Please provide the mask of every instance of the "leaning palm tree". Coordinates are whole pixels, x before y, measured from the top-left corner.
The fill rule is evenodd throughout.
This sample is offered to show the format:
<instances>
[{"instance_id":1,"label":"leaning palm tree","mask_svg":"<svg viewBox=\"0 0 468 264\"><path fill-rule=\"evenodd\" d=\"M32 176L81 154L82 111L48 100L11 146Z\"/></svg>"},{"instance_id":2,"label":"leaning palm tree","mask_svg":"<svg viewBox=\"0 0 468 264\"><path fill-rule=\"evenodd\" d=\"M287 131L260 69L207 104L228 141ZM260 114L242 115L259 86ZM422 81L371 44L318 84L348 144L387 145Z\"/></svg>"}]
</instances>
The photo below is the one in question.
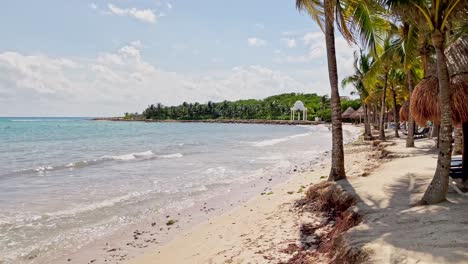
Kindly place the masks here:
<instances>
[{"instance_id":1,"label":"leaning palm tree","mask_svg":"<svg viewBox=\"0 0 468 264\"><path fill-rule=\"evenodd\" d=\"M347 1L333 0L296 0L296 7L300 10L305 10L314 20L324 32L327 53L328 69L331 92L332 126L332 164L328 180L334 181L346 178L344 163L343 136L342 125L340 99L338 85L338 78L335 47L335 25L344 38L350 43L355 41L354 36L359 35L363 43L371 50L376 50L378 45L379 37L379 27L385 24L384 20L379 17L377 12L373 12L373 10L379 10L379 6L373 1L359 1L351 0Z\"/></svg>"},{"instance_id":2,"label":"leaning palm tree","mask_svg":"<svg viewBox=\"0 0 468 264\"><path fill-rule=\"evenodd\" d=\"M349 85L353 85L357 92L360 98L362 106L364 110L364 140L372 140L373 138L371 131L369 117L368 118L369 107L365 100L369 94L365 86L364 81L365 76L369 70L371 66L372 62L372 58L369 54L365 54L361 49L359 53L355 52L354 55L354 74L346 77L342 81L342 87L345 87Z\"/></svg>"}]
</instances>

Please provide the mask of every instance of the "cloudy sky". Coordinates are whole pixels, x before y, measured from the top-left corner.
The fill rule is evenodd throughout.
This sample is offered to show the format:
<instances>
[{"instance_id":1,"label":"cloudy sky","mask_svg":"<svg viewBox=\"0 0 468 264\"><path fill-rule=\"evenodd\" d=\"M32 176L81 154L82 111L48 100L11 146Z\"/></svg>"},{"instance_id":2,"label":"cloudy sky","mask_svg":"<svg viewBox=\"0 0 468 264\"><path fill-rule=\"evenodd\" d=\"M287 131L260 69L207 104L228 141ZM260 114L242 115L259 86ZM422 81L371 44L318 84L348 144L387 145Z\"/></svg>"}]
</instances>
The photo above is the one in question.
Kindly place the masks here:
<instances>
[{"instance_id":1,"label":"cloudy sky","mask_svg":"<svg viewBox=\"0 0 468 264\"><path fill-rule=\"evenodd\" d=\"M0 12L0 32L2 36L0 43L0 116L109 116L120 115L124 112L141 112L148 104L160 102L169 105L198 101L202 102L264 97L285 92L297 92L327 94L329 89L324 38L322 33L305 14L298 14L293 1L249 0L226 1L204 0L191 1L173 0L168 1L148 0L93 0L44 0L40 1L16 0L3 2ZM341 37L337 37L337 55L340 78L352 73L353 49ZM349 90L341 90L344 95L349 94Z\"/></svg>"}]
</instances>

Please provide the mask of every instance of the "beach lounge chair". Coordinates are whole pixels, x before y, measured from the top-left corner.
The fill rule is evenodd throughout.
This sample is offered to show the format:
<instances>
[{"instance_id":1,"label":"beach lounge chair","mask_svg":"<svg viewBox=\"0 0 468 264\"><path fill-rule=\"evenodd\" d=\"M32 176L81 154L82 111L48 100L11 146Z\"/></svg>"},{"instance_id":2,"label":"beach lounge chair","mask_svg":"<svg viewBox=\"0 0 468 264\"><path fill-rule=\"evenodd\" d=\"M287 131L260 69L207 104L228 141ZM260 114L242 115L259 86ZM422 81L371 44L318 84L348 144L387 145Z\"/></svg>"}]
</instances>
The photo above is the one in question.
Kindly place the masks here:
<instances>
[{"instance_id":1,"label":"beach lounge chair","mask_svg":"<svg viewBox=\"0 0 468 264\"><path fill-rule=\"evenodd\" d=\"M468 192L464 192L460 190L461 189L457 186L457 182L454 180L457 179L468 180L468 175L464 175L463 171L462 162L462 158L460 157L453 157L451 163L450 173L449 182L450 186L459 194L463 196L468 196Z\"/></svg>"},{"instance_id":2,"label":"beach lounge chair","mask_svg":"<svg viewBox=\"0 0 468 264\"><path fill-rule=\"evenodd\" d=\"M426 137L430 130L429 127L426 127L421 131L420 132L418 131L414 133L414 138L417 139L423 138Z\"/></svg>"},{"instance_id":3,"label":"beach lounge chair","mask_svg":"<svg viewBox=\"0 0 468 264\"><path fill-rule=\"evenodd\" d=\"M430 128L429 127L425 127L423 130L419 131L415 131L414 134L414 138L417 139L423 138L426 137L430 130ZM407 136L408 133L407 130L405 130L401 129L402 133Z\"/></svg>"}]
</instances>

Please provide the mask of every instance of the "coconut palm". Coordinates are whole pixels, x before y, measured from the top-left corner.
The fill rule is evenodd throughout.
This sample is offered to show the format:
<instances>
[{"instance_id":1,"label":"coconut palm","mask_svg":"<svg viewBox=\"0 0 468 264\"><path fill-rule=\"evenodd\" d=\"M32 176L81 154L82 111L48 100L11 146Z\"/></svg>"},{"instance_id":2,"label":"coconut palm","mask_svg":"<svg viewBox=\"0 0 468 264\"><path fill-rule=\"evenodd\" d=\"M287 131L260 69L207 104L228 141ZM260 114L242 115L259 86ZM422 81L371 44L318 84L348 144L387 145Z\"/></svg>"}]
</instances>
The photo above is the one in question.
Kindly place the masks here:
<instances>
[{"instance_id":1,"label":"coconut palm","mask_svg":"<svg viewBox=\"0 0 468 264\"><path fill-rule=\"evenodd\" d=\"M425 27L429 28L432 45L435 49L436 55L437 74L439 85L440 108L441 118L439 137L440 141L437 167L433 178L421 201L424 204L434 204L445 200L448 189L450 164L451 160L452 144L452 108L451 104L452 90L450 86L449 76L447 66L447 60L444 51L446 43L446 37L449 32L448 25L458 17L463 20L465 14L462 13L461 16L457 16L456 12L465 12L468 4L467 1L457 0L385 0L386 6L395 7L402 6L411 7L417 10L416 15L423 19Z\"/></svg>"},{"instance_id":2,"label":"coconut palm","mask_svg":"<svg viewBox=\"0 0 468 264\"><path fill-rule=\"evenodd\" d=\"M354 66L355 74L345 77L342 81L342 87L345 87L349 85L353 85L357 92L361 100L361 104L364 110L364 122L365 126L364 133L364 138L367 140L372 140L373 138L371 131L369 116L368 118L369 107L365 100L369 94L364 84L364 80L365 76L369 70L372 62L371 56L367 54L364 54L362 50L359 52L354 52Z\"/></svg>"},{"instance_id":3,"label":"coconut palm","mask_svg":"<svg viewBox=\"0 0 468 264\"><path fill-rule=\"evenodd\" d=\"M332 164L328 180L339 180L345 178L343 140L340 100L338 85L338 78L335 48L335 23L340 32L347 41L351 42L355 41L354 36L360 36L362 42L371 50L377 50L379 39L379 28L385 24L385 20L381 19L377 12L372 11L379 11L379 5L373 1L361 1L351 0L347 1L331 0L296 0L296 7L307 12L319 26L325 34L325 40L327 53L328 69L331 92L332 126Z\"/></svg>"},{"instance_id":4,"label":"coconut palm","mask_svg":"<svg viewBox=\"0 0 468 264\"><path fill-rule=\"evenodd\" d=\"M399 64L405 74L409 93L408 96L408 105L409 105L414 87L415 80L419 80L418 69L419 71L420 63L418 57L418 46L421 53L421 57L423 60L428 60L428 51L429 49L423 37L422 44L418 44L419 39L421 38L417 27L404 21L396 30L394 36L395 38L390 49L391 53L393 53ZM414 132L415 124L414 119L411 115L407 115L408 120L406 146L407 147L414 147Z\"/></svg>"},{"instance_id":5,"label":"coconut palm","mask_svg":"<svg viewBox=\"0 0 468 264\"><path fill-rule=\"evenodd\" d=\"M388 79L390 70L395 62L395 55L392 48L393 29L387 32L381 52L375 55L375 59L366 75L365 76L364 81L367 87L375 93L380 95L380 104L379 135L379 140L385 140L385 119L387 95Z\"/></svg>"},{"instance_id":6,"label":"coconut palm","mask_svg":"<svg viewBox=\"0 0 468 264\"><path fill-rule=\"evenodd\" d=\"M399 122L398 107L397 96L401 93L403 89L401 89L403 85L405 77L404 72L399 69L394 68L390 70L389 75L389 86L391 94L392 104L393 113L395 126L394 127L395 137L399 138L399 131L400 127Z\"/></svg>"}]
</instances>

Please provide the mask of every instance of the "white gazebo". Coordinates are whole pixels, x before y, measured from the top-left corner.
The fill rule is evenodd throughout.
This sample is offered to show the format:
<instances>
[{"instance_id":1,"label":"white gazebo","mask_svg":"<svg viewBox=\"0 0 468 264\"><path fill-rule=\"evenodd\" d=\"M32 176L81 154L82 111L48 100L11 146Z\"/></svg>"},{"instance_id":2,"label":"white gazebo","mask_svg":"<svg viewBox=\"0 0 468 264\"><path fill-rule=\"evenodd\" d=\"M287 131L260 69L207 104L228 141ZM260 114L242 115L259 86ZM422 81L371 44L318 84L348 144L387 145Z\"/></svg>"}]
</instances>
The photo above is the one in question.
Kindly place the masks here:
<instances>
[{"instance_id":1,"label":"white gazebo","mask_svg":"<svg viewBox=\"0 0 468 264\"><path fill-rule=\"evenodd\" d=\"M307 120L307 114L308 110L307 109L304 105L302 101L296 101L294 105L291 109L290 116L291 116L291 120L296 120L295 118L296 114L295 116L296 111L298 111L297 118L297 120L301 120L301 111L302 113L302 120Z\"/></svg>"}]
</instances>

